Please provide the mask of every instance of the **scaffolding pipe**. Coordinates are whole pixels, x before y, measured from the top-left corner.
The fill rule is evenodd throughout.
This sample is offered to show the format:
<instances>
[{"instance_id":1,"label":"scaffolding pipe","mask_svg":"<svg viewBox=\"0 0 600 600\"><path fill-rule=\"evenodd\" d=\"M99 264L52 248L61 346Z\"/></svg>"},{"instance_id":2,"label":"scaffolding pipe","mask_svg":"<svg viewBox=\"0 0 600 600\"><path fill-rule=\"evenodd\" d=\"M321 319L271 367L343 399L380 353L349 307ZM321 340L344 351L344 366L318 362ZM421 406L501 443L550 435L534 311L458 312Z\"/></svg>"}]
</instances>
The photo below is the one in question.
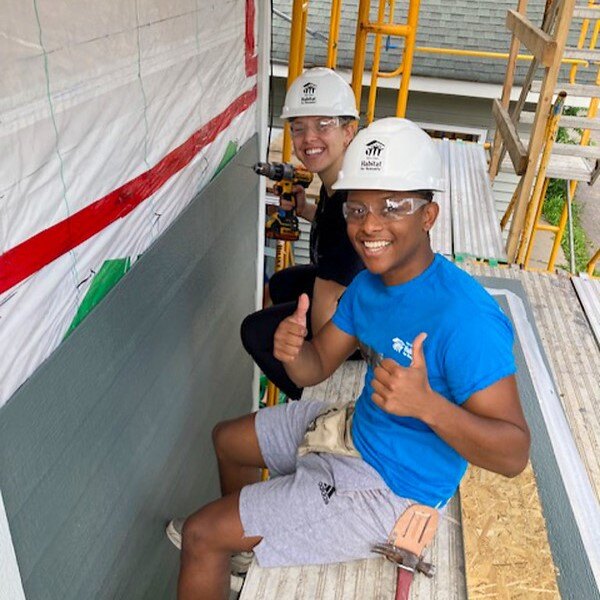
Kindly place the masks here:
<instances>
[{"instance_id":1,"label":"scaffolding pipe","mask_svg":"<svg viewBox=\"0 0 600 600\"><path fill-rule=\"evenodd\" d=\"M330 38L328 38L320 32L307 27L306 32L313 37L320 40L324 42L328 42ZM273 7L273 13L277 16L290 23L292 23L292 17L277 9ZM333 0L338 2L341 0Z\"/></svg>"},{"instance_id":2,"label":"scaffolding pipe","mask_svg":"<svg viewBox=\"0 0 600 600\"><path fill-rule=\"evenodd\" d=\"M330 17L330 26L328 44L327 62L326 66L332 69L335 69L337 62L337 55L339 35L339 29L341 17L341 4L342 0L332 0L332 3Z\"/></svg>"},{"instance_id":3,"label":"scaffolding pipe","mask_svg":"<svg viewBox=\"0 0 600 600\"><path fill-rule=\"evenodd\" d=\"M420 4L420 0L410 0L408 12L408 22L409 32L406 38L403 55L402 70L402 74L396 112L396 117L405 117L409 85L412 68L417 29Z\"/></svg>"},{"instance_id":4,"label":"scaffolding pipe","mask_svg":"<svg viewBox=\"0 0 600 600\"><path fill-rule=\"evenodd\" d=\"M366 117L367 123L371 123L374 119L375 107L378 84L378 80L381 52L382 34L376 32L374 46L374 54L373 63L371 71L371 79L367 106ZM386 0L380 0L378 10L378 22L383 22L385 15ZM390 0L390 12L389 16L390 22L393 18L394 8L394 0Z\"/></svg>"},{"instance_id":5,"label":"scaffolding pipe","mask_svg":"<svg viewBox=\"0 0 600 600\"><path fill-rule=\"evenodd\" d=\"M575 263L574 240L573 222L572 207L572 197L570 182L566 180L566 190L567 196L566 200L567 204L568 222L569 247L570 271L571 274L575 274Z\"/></svg>"},{"instance_id":6,"label":"scaffolding pipe","mask_svg":"<svg viewBox=\"0 0 600 600\"><path fill-rule=\"evenodd\" d=\"M543 201L542 190L548 189L545 184L547 167L549 163L553 145L558 129L558 124L563 111L566 96L566 92L560 92L552 108L551 114L546 125L545 137L545 142L540 160L540 164L534 188L527 208L523 231L517 255L517 261L520 265L525 263L525 258L533 242L533 232L535 231L538 215L542 212L539 206Z\"/></svg>"},{"instance_id":7,"label":"scaffolding pipe","mask_svg":"<svg viewBox=\"0 0 600 600\"><path fill-rule=\"evenodd\" d=\"M290 37L290 45L287 84L286 89L288 89L293 81L302 73L304 60L305 29L306 25L308 5L308 0L294 0L293 4ZM282 148L282 162L289 162L291 155L291 138L289 128L289 123L286 122L284 126L284 132Z\"/></svg>"},{"instance_id":8,"label":"scaffolding pipe","mask_svg":"<svg viewBox=\"0 0 600 600\"><path fill-rule=\"evenodd\" d=\"M594 255L590 260L587 265L587 274L590 276L594 276L594 273L596 264L600 259L600 249L598 249Z\"/></svg>"}]
</instances>

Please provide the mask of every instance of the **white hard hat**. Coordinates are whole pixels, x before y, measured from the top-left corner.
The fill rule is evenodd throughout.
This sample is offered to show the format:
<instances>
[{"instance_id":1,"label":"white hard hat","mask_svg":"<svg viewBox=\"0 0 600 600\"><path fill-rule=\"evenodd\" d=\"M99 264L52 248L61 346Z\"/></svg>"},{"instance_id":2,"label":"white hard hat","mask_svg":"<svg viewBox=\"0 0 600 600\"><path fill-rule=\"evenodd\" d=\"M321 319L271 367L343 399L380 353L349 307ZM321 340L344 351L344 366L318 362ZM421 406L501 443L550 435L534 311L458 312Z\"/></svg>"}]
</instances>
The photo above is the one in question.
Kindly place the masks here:
<instances>
[{"instance_id":1,"label":"white hard hat","mask_svg":"<svg viewBox=\"0 0 600 600\"><path fill-rule=\"evenodd\" d=\"M443 191L445 184L441 159L435 143L421 128L407 119L391 117L375 121L358 133L347 149L337 181L332 185L333 189L356 190L414 191L419 190Z\"/></svg>"},{"instance_id":2,"label":"white hard hat","mask_svg":"<svg viewBox=\"0 0 600 600\"><path fill-rule=\"evenodd\" d=\"M357 110L355 98L351 87L340 75L328 68L317 67L307 70L295 79L287 91L281 117L283 119L305 116L351 116L358 119L359 114Z\"/></svg>"}]
</instances>

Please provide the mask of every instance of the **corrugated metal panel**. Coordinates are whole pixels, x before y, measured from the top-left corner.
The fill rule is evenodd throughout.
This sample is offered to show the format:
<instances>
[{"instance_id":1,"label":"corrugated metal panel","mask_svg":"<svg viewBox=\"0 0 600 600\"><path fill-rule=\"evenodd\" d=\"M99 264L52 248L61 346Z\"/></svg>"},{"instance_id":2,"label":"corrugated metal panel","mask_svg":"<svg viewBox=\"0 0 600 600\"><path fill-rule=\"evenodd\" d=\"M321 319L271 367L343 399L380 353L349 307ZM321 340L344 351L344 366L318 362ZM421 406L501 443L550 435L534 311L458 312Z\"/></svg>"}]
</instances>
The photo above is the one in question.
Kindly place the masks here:
<instances>
[{"instance_id":1,"label":"corrugated metal panel","mask_svg":"<svg viewBox=\"0 0 600 600\"><path fill-rule=\"evenodd\" d=\"M440 205L440 212L437 220L431 232L431 244L434 251L448 256L452 256L452 225L451 202L451 186L450 177L449 146L450 142L447 140L438 140L438 148L443 161L446 186L444 192L437 192L435 195L435 201Z\"/></svg>"},{"instance_id":2,"label":"corrugated metal panel","mask_svg":"<svg viewBox=\"0 0 600 600\"><path fill-rule=\"evenodd\" d=\"M469 256L480 259L506 261L499 224L494 207L494 200L488 176L484 149L478 144L471 143L451 142L449 146L450 150L450 171L452 186L452 215L454 254Z\"/></svg>"},{"instance_id":3,"label":"corrugated metal panel","mask_svg":"<svg viewBox=\"0 0 600 600\"><path fill-rule=\"evenodd\" d=\"M598 343L600 346L600 280L590 279L586 275L571 279L595 336Z\"/></svg>"},{"instance_id":4,"label":"corrugated metal panel","mask_svg":"<svg viewBox=\"0 0 600 600\"><path fill-rule=\"evenodd\" d=\"M515 173L499 172L492 183L492 188L498 222L500 222L504 215L520 179ZM508 237L510 229L511 218L502 232L503 243L505 247Z\"/></svg>"}]
</instances>

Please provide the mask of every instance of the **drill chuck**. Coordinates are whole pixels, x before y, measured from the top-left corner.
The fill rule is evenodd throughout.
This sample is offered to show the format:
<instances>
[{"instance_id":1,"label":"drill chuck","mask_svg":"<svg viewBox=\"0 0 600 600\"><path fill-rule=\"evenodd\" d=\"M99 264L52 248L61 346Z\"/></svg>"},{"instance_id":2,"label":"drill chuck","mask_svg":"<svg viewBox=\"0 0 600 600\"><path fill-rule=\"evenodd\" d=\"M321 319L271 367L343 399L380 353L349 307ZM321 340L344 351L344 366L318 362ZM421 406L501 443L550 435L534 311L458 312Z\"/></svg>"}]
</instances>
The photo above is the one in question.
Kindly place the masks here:
<instances>
[{"instance_id":1,"label":"drill chuck","mask_svg":"<svg viewBox=\"0 0 600 600\"><path fill-rule=\"evenodd\" d=\"M273 181L290 181L294 183L299 183L306 188L311 182L314 176L310 172L302 168L296 167L290 163L279 163L257 162L253 168L256 174L264 176Z\"/></svg>"}]
</instances>

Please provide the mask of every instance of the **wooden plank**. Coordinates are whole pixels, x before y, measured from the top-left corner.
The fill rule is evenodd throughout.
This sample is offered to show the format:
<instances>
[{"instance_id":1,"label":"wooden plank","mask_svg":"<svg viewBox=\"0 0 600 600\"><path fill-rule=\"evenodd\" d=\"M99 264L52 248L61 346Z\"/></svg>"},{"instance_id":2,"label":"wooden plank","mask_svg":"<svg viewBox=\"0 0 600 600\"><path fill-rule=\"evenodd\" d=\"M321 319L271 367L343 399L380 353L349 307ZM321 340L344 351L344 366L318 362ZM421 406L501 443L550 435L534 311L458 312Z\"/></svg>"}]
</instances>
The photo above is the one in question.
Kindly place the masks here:
<instances>
[{"instance_id":1,"label":"wooden plank","mask_svg":"<svg viewBox=\"0 0 600 600\"><path fill-rule=\"evenodd\" d=\"M576 144L555 143L552 148L552 152L554 155L567 156L573 156L587 159L598 160L600 159L600 146L591 146Z\"/></svg>"},{"instance_id":2,"label":"wooden plank","mask_svg":"<svg viewBox=\"0 0 600 600\"><path fill-rule=\"evenodd\" d=\"M600 7L591 7L575 7L573 14L573 19L600 19Z\"/></svg>"},{"instance_id":3,"label":"wooden plank","mask_svg":"<svg viewBox=\"0 0 600 600\"><path fill-rule=\"evenodd\" d=\"M587 129L596 131L600 130L600 118L590 118L582 116L571 116L562 114L560 120L560 127ZM521 113L520 122L526 124L532 124L536 113L525 111Z\"/></svg>"},{"instance_id":4,"label":"wooden plank","mask_svg":"<svg viewBox=\"0 0 600 600\"><path fill-rule=\"evenodd\" d=\"M512 36L506 72L502 91L501 104L507 111L509 107L511 92L514 81L514 76L516 68L516 61L520 46L519 40L516 36ZM489 171L492 180L496 177L501 160L501 155L503 151L503 147L500 134L497 128L494 135ZM519 0L517 11L520 13L524 13L526 9L528 0ZM518 119L512 118L514 124Z\"/></svg>"},{"instance_id":5,"label":"wooden plank","mask_svg":"<svg viewBox=\"0 0 600 600\"><path fill-rule=\"evenodd\" d=\"M590 162L582 158L567 156L555 156L551 156L547 171L547 177L553 178L573 180L590 183L592 174L593 168ZM513 173L513 169L511 161L507 158L503 162L501 166L501 172Z\"/></svg>"},{"instance_id":6,"label":"wooden plank","mask_svg":"<svg viewBox=\"0 0 600 600\"><path fill-rule=\"evenodd\" d=\"M594 85L557 83L555 91L556 93L560 91L565 91L569 97L573 96L577 97L590 98L600 97L600 85ZM541 81L538 80L531 83L531 92L535 93L539 93L541 89Z\"/></svg>"},{"instance_id":7,"label":"wooden plank","mask_svg":"<svg viewBox=\"0 0 600 600\"><path fill-rule=\"evenodd\" d=\"M524 146L519 137L514 124L511 120L507 111L502 105L498 99L494 99L492 110L493 115L496 121L498 130L499 130L512 162L516 173L520 176L526 171L528 156Z\"/></svg>"},{"instance_id":8,"label":"wooden plank","mask_svg":"<svg viewBox=\"0 0 600 600\"><path fill-rule=\"evenodd\" d=\"M511 121L516 124L519 120L520 114L526 102L531 85L538 68L538 60L534 57L530 64L518 99L511 113ZM542 26L542 31L552 31L556 20L557 12L557 4L558 0L554 0L550 5L546 4ZM498 168L497 164L502 165L506 151L506 147L501 147L498 158L498 163L495 163L496 157L495 153L492 154L492 160L490 163L490 177L494 177ZM536 112L536 124L540 111L540 103L538 103L538 108ZM548 109L544 105L543 109Z\"/></svg>"},{"instance_id":9,"label":"wooden plank","mask_svg":"<svg viewBox=\"0 0 600 600\"><path fill-rule=\"evenodd\" d=\"M585 60L589 62L600 62L600 50L594 49L565 48L564 52L563 57L572 59Z\"/></svg>"},{"instance_id":10,"label":"wooden plank","mask_svg":"<svg viewBox=\"0 0 600 600\"><path fill-rule=\"evenodd\" d=\"M521 14L511 8L507 13L506 24L507 28L521 41L544 66L550 67L554 61L556 54L557 45L555 40L547 33L538 27L532 24L526 16Z\"/></svg>"}]
</instances>

